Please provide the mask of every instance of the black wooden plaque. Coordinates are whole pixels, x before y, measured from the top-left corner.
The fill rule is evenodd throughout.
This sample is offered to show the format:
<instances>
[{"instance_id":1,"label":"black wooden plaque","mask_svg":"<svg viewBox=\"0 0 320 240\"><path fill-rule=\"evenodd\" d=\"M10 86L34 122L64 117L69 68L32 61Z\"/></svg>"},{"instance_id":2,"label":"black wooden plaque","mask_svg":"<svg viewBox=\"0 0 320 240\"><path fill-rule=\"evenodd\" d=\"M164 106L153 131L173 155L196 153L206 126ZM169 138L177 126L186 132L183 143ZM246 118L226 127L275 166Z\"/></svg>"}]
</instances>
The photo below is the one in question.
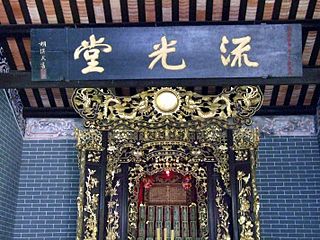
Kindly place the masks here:
<instances>
[{"instance_id":1,"label":"black wooden plaque","mask_svg":"<svg viewBox=\"0 0 320 240\"><path fill-rule=\"evenodd\" d=\"M32 80L38 81L81 80L162 79L224 78L275 77L297 77L302 76L301 26L296 24L286 25L264 25L210 26L145 27L76 28L54 29L35 29L31 30L32 50ZM152 69L149 68L151 63L157 57L148 57L156 48L169 51L169 53L159 56ZM85 52L91 48L99 50L98 57L90 60L85 60ZM87 67L90 61L97 67L103 67L103 72L91 71L85 74L81 71ZM74 58L75 51L83 43L88 45L78 56L78 60ZM90 37L94 36L96 42L102 39L101 44L109 44L101 46L96 46L89 41ZM164 36L169 45L166 49L161 41ZM230 59L229 63L224 65L220 56ZM258 64L258 66L249 66L245 61L246 57L249 62ZM241 39L250 37L250 41L244 44ZM178 70L168 69L168 66L178 66ZM222 46L223 39L227 39L227 43ZM186 66L181 68L183 60ZM238 55L233 51L238 48ZM235 60L235 67L230 65ZM240 60L242 67L238 66ZM106 52L102 50L109 48Z\"/></svg>"}]
</instances>

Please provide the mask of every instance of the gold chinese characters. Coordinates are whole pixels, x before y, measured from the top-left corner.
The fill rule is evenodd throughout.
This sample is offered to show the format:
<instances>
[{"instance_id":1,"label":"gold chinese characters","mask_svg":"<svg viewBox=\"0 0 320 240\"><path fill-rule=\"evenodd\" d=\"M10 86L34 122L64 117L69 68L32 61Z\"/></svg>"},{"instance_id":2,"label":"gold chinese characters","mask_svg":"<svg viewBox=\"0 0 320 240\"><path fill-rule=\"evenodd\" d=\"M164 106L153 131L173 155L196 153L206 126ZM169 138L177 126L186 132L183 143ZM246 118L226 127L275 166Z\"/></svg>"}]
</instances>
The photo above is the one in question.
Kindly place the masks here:
<instances>
[{"instance_id":1,"label":"gold chinese characters","mask_svg":"<svg viewBox=\"0 0 320 240\"><path fill-rule=\"evenodd\" d=\"M168 45L168 43L165 35L161 39L161 44L156 44L152 47L155 51L150 54L149 53L149 58L153 58L154 56L154 59L150 64L148 68L152 70L157 62L161 59L161 61L162 67L168 70L181 70L185 68L186 68L186 64L183 58L182 61L180 65L169 65L167 62L167 57L168 53L172 53L176 51L176 47L172 47L177 44L177 40L171 40Z\"/></svg>"},{"instance_id":2,"label":"gold chinese characters","mask_svg":"<svg viewBox=\"0 0 320 240\"><path fill-rule=\"evenodd\" d=\"M220 45L220 58L221 62L224 67L230 66L231 67L241 67L244 65L248 67L258 67L260 63L250 60L248 55L251 48L250 41L251 43L251 37L247 36L236 38L232 38L231 43L236 46L232 51L228 51L229 40L228 40L227 36L223 36ZM74 60L78 60L82 54L88 65L80 71L84 74L93 73L93 72L102 73L105 71L104 66L100 66L99 63L100 52L109 53L113 52L113 47L109 44L104 43L105 39L104 37L97 39L93 33L89 38L89 41L85 40L82 41L80 46L75 49L74 54ZM159 62L164 69L172 71L182 70L188 67L187 66L185 59L178 60L181 64L169 64L167 60L170 54L176 53L176 48L178 44L178 41L174 39L168 41L166 36L162 36L160 42L153 45L153 49L154 51L147 55L152 60L148 66L148 70L153 70L157 63Z\"/></svg>"},{"instance_id":3,"label":"gold chinese characters","mask_svg":"<svg viewBox=\"0 0 320 240\"><path fill-rule=\"evenodd\" d=\"M96 72L100 73L104 72L104 68L100 66L99 67L99 62L97 61L99 58L100 51L99 47L105 47L101 50L105 53L109 53L113 50L112 49L111 45L106 44L102 43L104 42L105 38L101 37L97 41L95 35L92 34L89 39L90 39L90 42L89 42L85 40L81 42L81 46L80 46L75 50L74 54L74 58L75 60L79 59L80 54L84 51L83 55L86 61L88 66L82 69L82 73L85 74L92 72Z\"/></svg>"},{"instance_id":4,"label":"gold chinese characters","mask_svg":"<svg viewBox=\"0 0 320 240\"><path fill-rule=\"evenodd\" d=\"M225 55L227 52L226 46L229 42L229 41L226 36L223 36L220 47L221 57L221 61L224 66L228 66L230 64L231 67L235 67L237 63L238 67L242 67L242 59L244 63L244 64L249 67L258 67L260 63L250 61L247 54L251 49L250 42L252 37L248 36L239 38L234 38L233 37L232 42L234 45L238 45L226 58ZM231 62L231 55L233 56L233 60Z\"/></svg>"}]
</instances>

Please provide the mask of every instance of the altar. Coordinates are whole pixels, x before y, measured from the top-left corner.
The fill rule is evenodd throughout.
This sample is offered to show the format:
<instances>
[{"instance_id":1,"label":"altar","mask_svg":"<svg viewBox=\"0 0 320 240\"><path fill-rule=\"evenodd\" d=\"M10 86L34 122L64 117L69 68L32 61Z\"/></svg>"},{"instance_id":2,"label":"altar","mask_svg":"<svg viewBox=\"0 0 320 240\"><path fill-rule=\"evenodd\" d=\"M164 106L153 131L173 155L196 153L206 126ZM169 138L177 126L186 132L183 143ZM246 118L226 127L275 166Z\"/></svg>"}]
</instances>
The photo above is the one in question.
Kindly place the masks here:
<instances>
[{"instance_id":1,"label":"altar","mask_svg":"<svg viewBox=\"0 0 320 240\"><path fill-rule=\"evenodd\" d=\"M194 185L195 183L190 175L183 175L170 170L166 170L152 176L146 176L140 183L139 188L138 231L137 235L139 240L145 239L149 240L157 238L175 239L179 240L186 239L198 239L198 228L196 196Z\"/></svg>"},{"instance_id":2,"label":"altar","mask_svg":"<svg viewBox=\"0 0 320 240\"><path fill-rule=\"evenodd\" d=\"M152 88L130 97L115 96L111 92L92 88L76 89L72 99L74 109L84 118L84 130L77 130L77 147L79 151L80 185L77 202L78 208L77 239L94 240L99 239L114 240L118 239L145 240L202 240L206 239L231 240L251 240L260 239L259 207L259 199L256 187L255 173L259 137L257 129L250 127L252 115L260 108L263 96L259 88L252 86L243 86L223 90L221 94L214 96L205 96L180 88Z\"/></svg>"}]
</instances>

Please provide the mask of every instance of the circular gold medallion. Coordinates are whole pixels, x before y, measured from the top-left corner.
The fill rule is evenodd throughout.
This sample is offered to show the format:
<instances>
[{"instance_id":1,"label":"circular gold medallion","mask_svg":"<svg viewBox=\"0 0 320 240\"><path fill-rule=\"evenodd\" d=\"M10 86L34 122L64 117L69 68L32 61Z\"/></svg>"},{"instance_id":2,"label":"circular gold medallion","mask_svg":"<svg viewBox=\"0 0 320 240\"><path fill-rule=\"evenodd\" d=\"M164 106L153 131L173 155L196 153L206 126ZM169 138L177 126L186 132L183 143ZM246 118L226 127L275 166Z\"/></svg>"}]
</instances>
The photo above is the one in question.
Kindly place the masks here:
<instances>
[{"instance_id":1,"label":"circular gold medallion","mask_svg":"<svg viewBox=\"0 0 320 240\"><path fill-rule=\"evenodd\" d=\"M162 89L156 94L155 99L155 105L158 110L159 111L163 114L170 114L176 111L179 105L179 99L177 95L174 90L167 88L164 89Z\"/></svg>"}]
</instances>

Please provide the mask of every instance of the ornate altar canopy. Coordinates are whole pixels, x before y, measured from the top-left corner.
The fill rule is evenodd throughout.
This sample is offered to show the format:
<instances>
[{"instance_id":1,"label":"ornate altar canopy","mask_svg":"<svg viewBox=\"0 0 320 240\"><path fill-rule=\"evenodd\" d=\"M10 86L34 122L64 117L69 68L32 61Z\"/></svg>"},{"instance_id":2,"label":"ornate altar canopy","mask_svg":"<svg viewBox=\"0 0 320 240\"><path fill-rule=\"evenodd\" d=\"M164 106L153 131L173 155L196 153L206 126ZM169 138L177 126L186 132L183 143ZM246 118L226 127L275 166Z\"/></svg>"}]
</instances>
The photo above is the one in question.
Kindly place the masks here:
<instances>
[{"instance_id":1,"label":"ornate altar canopy","mask_svg":"<svg viewBox=\"0 0 320 240\"><path fill-rule=\"evenodd\" d=\"M77 130L80 174L80 184L78 202L78 216L77 239L150 239L189 239L260 239L259 226L259 203L255 179L256 156L259 139L257 130L249 127L253 115L261 106L263 98L260 88L251 86L241 86L223 90L218 96L205 96L180 88L153 88L129 97L120 97L99 89L86 88L75 90L72 100L74 108L84 119L85 130Z\"/></svg>"}]
</instances>

